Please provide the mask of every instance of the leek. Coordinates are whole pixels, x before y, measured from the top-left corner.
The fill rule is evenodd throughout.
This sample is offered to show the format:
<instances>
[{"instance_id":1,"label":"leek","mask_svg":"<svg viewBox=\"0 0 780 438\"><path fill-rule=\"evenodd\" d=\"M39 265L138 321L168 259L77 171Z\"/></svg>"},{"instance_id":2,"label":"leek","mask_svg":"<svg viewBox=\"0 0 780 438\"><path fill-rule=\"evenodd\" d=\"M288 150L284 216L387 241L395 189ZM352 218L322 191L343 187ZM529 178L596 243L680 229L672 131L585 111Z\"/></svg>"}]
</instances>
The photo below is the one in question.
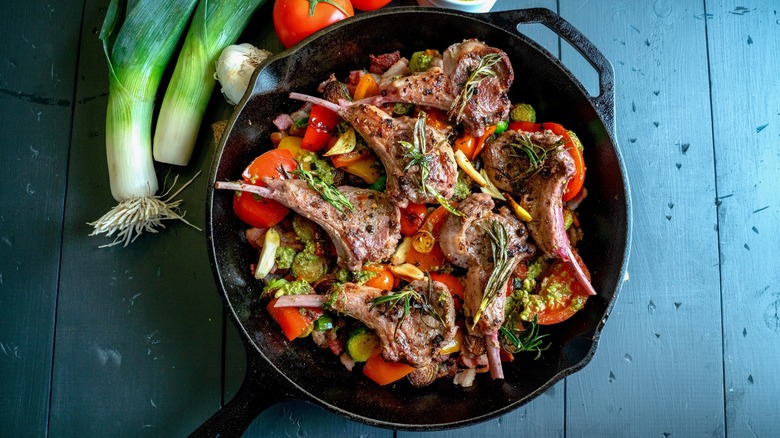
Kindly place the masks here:
<instances>
[{"instance_id":1,"label":"leek","mask_svg":"<svg viewBox=\"0 0 780 438\"><path fill-rule=\"evenodd\" d=\"M106 147L108 168L112 195L119 204L97 221L90 223L94 228L92 235L104 233L108 236L119 233L111 246L123 242L125 246L143 231L155 232L155 227L162 227L162 219L183 219L175 210L180 201L171 202L171 197L164 199L155 195L158 189L151 147L151 128L155 97L164 70L180 38L194 8L197 0L136 0L128 5L118 0L111 0L100 34L109 69L109 93L106 123ZM125 19L119 30L120 15Z\"/></svg>"},{"instance_id":2,"label":"leek","mask_svg":"<svg viewBox=\"0 0 780 438\"><path fill-rule=\"evenodd\" d=\"M155 130L153 151L155 160L165 163L185 166L189 161L193 151L200 125L215 84L214 73L216 63L223 49L237 40L249 21L254 10L266 0L201 0L196 10L171 79L165 94Z\"/></svg>"}]
</instances>

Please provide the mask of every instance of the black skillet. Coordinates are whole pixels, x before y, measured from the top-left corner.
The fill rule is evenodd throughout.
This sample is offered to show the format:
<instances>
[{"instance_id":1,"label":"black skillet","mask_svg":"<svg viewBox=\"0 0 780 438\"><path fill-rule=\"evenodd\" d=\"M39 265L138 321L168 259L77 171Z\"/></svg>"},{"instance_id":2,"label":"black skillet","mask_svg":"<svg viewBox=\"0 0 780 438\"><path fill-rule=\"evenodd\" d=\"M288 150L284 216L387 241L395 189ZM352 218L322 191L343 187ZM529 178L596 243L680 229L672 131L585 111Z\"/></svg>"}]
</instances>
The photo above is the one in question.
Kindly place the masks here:
<instances>
[{"instance_id":1,"label":"black skillet","mask_svg":"<svg viewBox=\"0 0 780 438\"><path fill-rule=\"evenodd\" d=\"M586 236L579 249L591 272L598 295L590 298L585 308L567 322L545 328L553 345L536 362L529 357L505 366L505 380L492 381L487 374L478 376L474 386L466 389L454 385L450 379L441 379L425 389L413 388L404 381L383 388L356 373L347 372L336 357L314 347L309 341L288 342L257 300L262 287L253 279L249 267L258 257L242 237L245 227L235 217L231 208L232 192L210 190L207 201L207 221L209 250L214 274L223 299L243 337L249 359L247 378L235 398L196 431L197 436L240 436L259 412L275 403L292 398L310 401L347 418L381 427L410 430L428 430L459 427L493 418L523 405L566 376L584 367L594 354L599 335L622 284L630 241L630 199L625 171L615 139L613 71L608 61L583 35L557 15L543 8L474 15L439 9L394 8L363 14L339 23L266 62L256 74L252 90L237 107L227 127L213 165L209 182L238 179L243 167L268 147L274 115L295 110L299 104L286 98L291 90L314 93L316 85L333 73L344 78L349 70L368 66L368 56L399 50L404 54L428 48L443 49L466 38L476 38L507 52L517 73L510 98L533 104L543 121L556 121L577 132L585 146L588 197L579 210ZM517 31L518 23L542 23L574 46L598 71L600 94L592 98L566 68L550 54Z\"/></svg>"}]
</instances>

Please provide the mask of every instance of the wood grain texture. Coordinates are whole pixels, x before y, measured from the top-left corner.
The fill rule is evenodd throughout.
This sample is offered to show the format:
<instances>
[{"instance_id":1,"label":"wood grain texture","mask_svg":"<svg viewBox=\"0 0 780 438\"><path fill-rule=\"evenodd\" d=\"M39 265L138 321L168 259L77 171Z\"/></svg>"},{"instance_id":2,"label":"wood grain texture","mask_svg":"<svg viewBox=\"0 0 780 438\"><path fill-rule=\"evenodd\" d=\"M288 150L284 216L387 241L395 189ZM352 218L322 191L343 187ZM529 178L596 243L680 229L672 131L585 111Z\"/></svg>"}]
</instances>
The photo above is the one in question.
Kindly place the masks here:
<instances>
[{"instance_id":1,"label":"wood grain texture","mask_svg":"<svg viewBox=\"0 0 780 438\"><path fill-rule=\"evenodd\" d=\"M72 112L76 59L71 55L77 51L82 9L82 1L63 1L57 8L44 4L23 2L3 5L0 24L3 34L0 50L0 120L4 121L0 134L0 148L3 158L0 173L3 187L0 191L0 422L3 436L45 436L48 416L61 231Z\"/></svg>"},{"instance_id":2,"label":"wood grain texture","mask_svg":"<svg viewBox=\"0 0 780 438\"><path fill-rule=\"evenodd\" d=\"M64 224L49 432L53 436L185 436L215 411L220 404L222 352L222 309L211 275L203 233L181 223L169 222L163 233L142 235L131 246L100 249L99 245L110 242L109 237L87 237L91 230L86 223L93 221L115 204L110 194L105 155L105 123L107 79L106 65L98 35L108 1L87 1L82 34ZM203 228L207 177L201 177L180 195L190 221ZM202 167L212 150L197 150L190 167L173 169L164 184L168 168L162 166L158 169L161 186L170 186L176 173L186 182ZM214 135L205 127L200 134L205 139Z\"/></svg>"},{"instance_id":3,"label":"wood grain texture","mask_svg":"<svg viewBox=\"0 0 780 438\"><path fill-rule=\"evenodd\" d=\"M776 72L780 61L780 18L775 1L754 1L743 4L711 0L707 2L707 31L710 57L717 184L717 193L723 298L723 331L727 433L731 436L777 436L780 431L780 379L777 372L780 361L780 231L780 197L777 190L780 172L780 78Z\"/></svg>"},{"instance_id":4,"label":"wood grain texture","mask_svg":"<svg viewBox=\"0 0 780 438\"><path fill-rule=\"evenodd\" d=\"M618 142L625 158L632 191L634 214L633 244L628 271L630 278L618 299L593 361L581 372L567 379L566 436L720 436L724 435L720 296L715 203L714 166L708 85L705 26L701 1L661 1L632 3L561 0L561 15L583 32L611 61L615 69ZM571 59L565 47L561 57ZM571 67L577 72L576 59Z\"/></svg>"}]
</instances>

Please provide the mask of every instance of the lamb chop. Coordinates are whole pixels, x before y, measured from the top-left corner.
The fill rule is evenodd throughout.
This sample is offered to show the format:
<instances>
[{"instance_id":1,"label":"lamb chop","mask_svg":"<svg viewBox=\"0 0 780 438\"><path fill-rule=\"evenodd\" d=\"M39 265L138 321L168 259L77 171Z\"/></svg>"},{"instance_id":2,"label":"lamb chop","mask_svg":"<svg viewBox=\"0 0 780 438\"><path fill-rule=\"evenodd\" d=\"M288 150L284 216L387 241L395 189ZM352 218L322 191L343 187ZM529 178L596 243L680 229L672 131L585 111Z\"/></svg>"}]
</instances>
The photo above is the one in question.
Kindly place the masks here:
<instances>
[{"instance_id":1,"label":"lamb chop","mask_svg":"<svg viewBox=\"0 0 780 438\"><path fill-rule=\"evenodd\" d=\"M426 124L424 116L413 118L405 116L394 118L376 106L363 103L350 103L341 99L339 106L323 99L291 92L291 98L305 101L324 106L336 112L344 119L350 123L377 155L385 168L387 176L387 186L386 193L395 204L404 209L409 203L433 203L453 196L457 179L457 166L452 149L445 134Z\"/></svg>"},{"instance_id":2,"label":"lamb chop","mask_svg":"<svg viewBox=\"0 0 780 438\"><path fill-rule=\"evenodd\" d=\"M419 280L411 283L399 291L388 291L377 288L350 283L334 287L330 295L286 295L277 300L275 307L318 307L325 306L361 321L374 331L379 337L383 356L386 360L394 362L404 362L421 369L432 363L439 357L441 349L453 340L456 330L454 302L447 288L442 282Z\"/></svg>"},{"instance_id":3,"label":"lamb chop","mask_svg":"<svg viewBox=\"0 0 780 438\"><path fill-rule=\"evenodd\" d=\"M507 93L514 79L514 75L511 63L506 53L476 40L467 40L447 47L442 57L442 67L434 66L425 71L380 84L381 97L377 98L377 102L402 102L432 107L448 111L448 116L457 123L463 123L467 132L475 136L484 134L486 127L497 123L507 117L511 105Z\"/></svg>"},{"instance_id":4,"label":"lamb chop","mask_svg":"<svg viewBox=\"0 0 780 438\"><path fill-rule=\"evenodd\" d=\"M339 265L352 271L359 271L364 263L381 261L390 257L393 253L400 238L400 211L383 193L372 190L344 186L337 189L352 205L351 211L340 211L333 205L325 201L320 193L309 187L305 181L297 179L277 179L265 178L266 187L237 183L216 183L216 188L250 191L266 198L275 200L321 226L331 238L336 249Z\"/></svg>"},{"instance_id":5,"label":"lamb chop","mask_svg":"<svg viewBox=\"0 0 780 438\"><path fill-rule=\"evenodd\" d=\"M433 281L419 280L411 283L400 291L391 292L371 287L348 283L337 289L329 301L329 305L333 310L346 314L363 322L379 336L382 347L382 355L386 360L394 362L404 362L418 368L428 365L438 357L443 346L449 344L455 336L456 329L454 303L446 285ZM411 300L408 314L404 309L404 300L407 296Z\"/></svg>"},{"instance_id":6,"label":"lamb chop","mask_svg":"<svg viewBox=\"0 0 780 438\"><path fill-rule=\"evenodd\" d=\"M485 338L492 377L497 378L503 377L498 354L499 347L497 334L504 322L506 299L505 292L510 280L510 275L519 262L534 253L534 248L526 243L527 237L525 227L505 206L497 213L493 212L494 202L489 195L481 193L471 195L459 204L459 209L464 216L449 216L443 225L439 237L439 241L446 258L454 264L468 269L465 283L463 311L467 319L469 334Z\"/></svg>"},{"instance_id":7,"label":"lamb chop","mask_svg":"<svg viewBox=\"0 0 780 438\"><path fill-rule=\"evenodd\" d=\"M571 155L562 148L561 137L547 131L532 133L506 131L500 137L486 145L482 155L486 171L497 188L519 194L519 203L533 218L528 224L529 231L537 245L547 257L560 259L572 268L579 283L592 295L596 293L574 254L564 225L562 196L569 180L575 172L575 166ZM530 149L538 157L545 157L534 165L527 157Z\"/></svg>"}]
</instances>

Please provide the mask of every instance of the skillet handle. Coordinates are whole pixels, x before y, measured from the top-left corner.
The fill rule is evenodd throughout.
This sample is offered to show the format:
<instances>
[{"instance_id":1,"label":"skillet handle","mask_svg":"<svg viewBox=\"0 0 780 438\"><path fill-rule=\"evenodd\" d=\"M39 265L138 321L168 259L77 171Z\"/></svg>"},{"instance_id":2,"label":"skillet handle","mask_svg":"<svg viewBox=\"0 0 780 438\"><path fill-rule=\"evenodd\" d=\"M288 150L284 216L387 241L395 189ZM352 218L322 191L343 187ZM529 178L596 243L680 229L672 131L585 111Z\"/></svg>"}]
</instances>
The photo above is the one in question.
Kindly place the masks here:
<instances>
[{"instance_id":1,"label":"skillet handle","mask_svg":"<svg viewBox=\"0 0 780 438\"><path fill-rule=\"evenodd\" d=\"M615 125L614 70L607 58L578 30L571 24L553 11L543 8L530 8L481 14L480 16L495 25L509 32L520 33L516 27L520 24L539 23L544 25L565 40L585 58L597 72L599 77L599 96L589 96L598 114L611 132L615 134Z\"/></svg>"},{"instance_id":2,"label":"skillet handle","mask_svg":"<svg viewBox=\"0 0 780 438\"><path fill-rule=\"evenodd\" d=\"M291 398L287 390L287 384L283 382L273 370L267 370L268 366L260 355L245 343L247 354L247 370L245 378L241 386L233 398L196 430L191 434L189 438L237 438L242 437L248 427L257 416L267 408L277 403Z\"/></svg>"}]
</instances>

